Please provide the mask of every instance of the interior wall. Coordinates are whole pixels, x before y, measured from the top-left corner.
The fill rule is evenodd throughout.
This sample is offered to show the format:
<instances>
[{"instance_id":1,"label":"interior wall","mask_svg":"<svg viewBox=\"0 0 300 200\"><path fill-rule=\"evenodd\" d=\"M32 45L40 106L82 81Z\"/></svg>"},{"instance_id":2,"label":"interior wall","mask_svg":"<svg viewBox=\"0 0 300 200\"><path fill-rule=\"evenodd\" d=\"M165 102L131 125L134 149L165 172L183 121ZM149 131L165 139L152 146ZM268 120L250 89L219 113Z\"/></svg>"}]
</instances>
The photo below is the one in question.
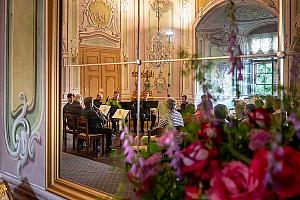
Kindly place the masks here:
<instances>
[{"instance_id":1,"label":"interior wall","mask_svg":"<svg viewBox=\"0 0 300 200\"><path fill-rule=\"evenodd\" d=\"M1 95L0 102L0 131L0 179L7 180L12 191L15 199L60 199L59 197L50 193L45 191L46 175L45 177L46 140L45 115L44 115L46 95L45 85L46 81L45 76L45 41L44 26L45 28L44 17L44 6L45 1L32 1L39 3L36 5L36 11L37 21L36 23L37 27L35 34L28 34L31 32L26 30L28 27L24 26L22 30L18 30L14 33L28 37L37 38L35 45L36 51L37 53L35 58L36 62L36 69L30 68L29 73L33 73L34 77L30 79L36 80L35 85L36 89L33 96L32 110L25 113L24 119L29 126L28 133L26 134L33 135L35 131L40 136L38 141L33 140L31 147L26 146L20 151L25 153L25 157L29 148L33 148L35 152L33 157L28 156L23 166L20 167L21 177L18 173L18 162L22 159L20 158L12 156L8 151L8 147L5 141L5 136L10 137L14 134L21 134L19 133L13 132L12 127L18 120L18 118L9 119L12 115L11 110L8 112L13 102L5 100L14 89L8 86L14 81L18 81L25 84L19 89L26 92L28 80L27 77L20 77L20 72L15 76L7 76L6 72L13 67L9 65L8 66L5 60L7 50L5 42L5 36L7 29L5 26L5 9L6 1L0 1L0 80L0 91ZM25 46L20 44L23 51L32 51L29 45ZM22 66L15 64L15 68L19 69ZM22 114L19 111L16 115L20 118ZM22 61L19 57L13 58L18 61ZM23 13L26 15L26 8L24 7ZM6 86L8 90L4 90ZM32 143L28 140L28 144Z\"/></svg>"},{"instance_id":2,"label":"interior wall","mask_svg":"<svg viewBox=\"0 0 300 200\"><path fill-rule=\"evenodd\" d=\"M137 35L137 23L138 1L103 1L106 2L97 8L104 10L99 13L106 13L108 4L112 8L111 25L107 25L103 24L103 28L94 26L90 16L85 12L89 7L91 1L81 1L77 5L77 14L74 13L74 4L67 0L66 6L70 9L67 12L65 8L65 17L67 23L63 23L64 39L63 43L66 48L64 56L70 57L71 49L71 40L76 40L76 31L78 34L78 48L82 45L88 45L107 48L108 47L119 48L121 53L120 57L122 61L136 61ZM193 34L192 25L195 15L195 1L189 0L177 0L175 1L163 0L162 3L165 7L161 10L160 29L164 35L167 31L175 32L168 42L168 36L164 36L163 42L167 45L172 46L172 51L170 56L164 59L174 58L178 58L180 50L184 48L186 52L192 53L192 46ZM150 64L142 64L142 72L147 69L152 70L155 76L150 78L151 88L153 92L152 96L158 99L164 99L167 95L167 89L171 96L179 99L183 93L192 98L194 85L192 75L187 76L183 76L182 73L184 67L182 62L168 64L161 69L162 75L159 77L159 70ZM140 2L141 16L140 43L142 60L149 60L151 53L149 50L152 37L157 33L157 20L155 8L155 4L156 0L143 0ZM129 100L135 88L135 79L131 73L136 69L136 65L121 65L121 100ZM81 88L75 84L82 84L82 80L76 83L72 83L71 79L78 76L79 71L75 71L75 69L71 69L63 80L70 80L64 89L64 94L70 92L74 92L74 88ZM165 87L161 88L155 83L165 83ZM142 89L146 80L142 77ZM66 58L67 62L71 64L70 59ZM168 83L170 83L170 87L166 88ZM170 78L167 76L170 70ZM78 89L76 93L82 93ZM118 27L112 26L114 24Z\"/></svg>"}]
</instances>

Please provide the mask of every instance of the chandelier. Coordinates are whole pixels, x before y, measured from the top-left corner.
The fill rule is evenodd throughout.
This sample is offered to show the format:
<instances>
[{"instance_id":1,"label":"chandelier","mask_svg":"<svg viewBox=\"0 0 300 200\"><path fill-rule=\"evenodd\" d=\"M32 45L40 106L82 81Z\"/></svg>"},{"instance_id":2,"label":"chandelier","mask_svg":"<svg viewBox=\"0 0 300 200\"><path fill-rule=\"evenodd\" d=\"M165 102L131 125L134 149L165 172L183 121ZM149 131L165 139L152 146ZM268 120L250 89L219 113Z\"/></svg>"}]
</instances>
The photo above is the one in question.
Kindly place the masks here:
<instances>
[{"instance_id":1,"label":"chandelier","mask_svg":"<svg viewBox=\"0 0 300 200\"><path fill-rule=\"evenodd\" d=\"M171 49L170 44L168 41L168 36L165 34L161 32L160 25L160 17L162 16L162 12L160 11L163 11L167 9L167 3L163 1L157 0L154 4L153 2L152 8L156 11L157 23L157 32L153 34L148 45L146 46L148 53L148 59L151 60L155 60L156 62L149 63L154 67L159 69L164 67L168 65L168 62L163 62L158 60L166 60L171 58Z\"/></svg>"}]
</instances>

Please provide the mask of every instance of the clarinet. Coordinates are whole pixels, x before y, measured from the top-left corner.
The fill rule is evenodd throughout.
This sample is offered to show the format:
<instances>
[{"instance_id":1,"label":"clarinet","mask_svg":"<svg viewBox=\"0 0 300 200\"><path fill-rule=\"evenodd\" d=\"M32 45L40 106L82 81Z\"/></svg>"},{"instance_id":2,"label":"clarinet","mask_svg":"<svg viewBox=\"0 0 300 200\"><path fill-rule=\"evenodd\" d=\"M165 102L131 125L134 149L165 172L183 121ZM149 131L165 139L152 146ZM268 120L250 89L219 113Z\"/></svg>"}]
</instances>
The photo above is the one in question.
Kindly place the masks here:
<instances>
[{"instance_id":1,"label":"clarinet","mask_svg":"<svg viewBox=\"0 0 300 200\"><path fill-rule=\"evenodd\" d=\"M97 107L93 104L93 107L92 108L97 112L99 112L99 108Z\"/></svg>"},{"instance_id":2,"label":"clarinet","mask_svg":"<svg viewBox=\"0 0 300 200\"><path fill-rule=\"evenodd\" d=\"M107 96L105 103L106 104L109 100L109 96Z\"/></svg>"}]
</instances>

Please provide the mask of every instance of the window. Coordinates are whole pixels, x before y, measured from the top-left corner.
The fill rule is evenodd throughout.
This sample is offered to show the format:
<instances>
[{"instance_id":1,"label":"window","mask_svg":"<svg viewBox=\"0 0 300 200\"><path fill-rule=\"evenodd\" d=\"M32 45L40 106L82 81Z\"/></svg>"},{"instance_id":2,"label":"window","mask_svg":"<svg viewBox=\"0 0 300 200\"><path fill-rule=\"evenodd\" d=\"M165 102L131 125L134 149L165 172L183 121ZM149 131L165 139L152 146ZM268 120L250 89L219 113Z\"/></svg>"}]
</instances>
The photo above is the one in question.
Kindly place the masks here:
<instances>
[{"instance_id":1,"label":"window","mask_svg":"<svg viewBox=\"0 0 300 200\"><path fill-rule=\"evenodd\" d=\"M269 58L271 59L265 59L244 61L243 80L239 82L241 96L247 96L258 95L262 96L271 95L277 95L278 77L278 69L277 60L273 58ZM233 85L235 85L236 76L233 79Z\"/></svg>"}]
</instances>

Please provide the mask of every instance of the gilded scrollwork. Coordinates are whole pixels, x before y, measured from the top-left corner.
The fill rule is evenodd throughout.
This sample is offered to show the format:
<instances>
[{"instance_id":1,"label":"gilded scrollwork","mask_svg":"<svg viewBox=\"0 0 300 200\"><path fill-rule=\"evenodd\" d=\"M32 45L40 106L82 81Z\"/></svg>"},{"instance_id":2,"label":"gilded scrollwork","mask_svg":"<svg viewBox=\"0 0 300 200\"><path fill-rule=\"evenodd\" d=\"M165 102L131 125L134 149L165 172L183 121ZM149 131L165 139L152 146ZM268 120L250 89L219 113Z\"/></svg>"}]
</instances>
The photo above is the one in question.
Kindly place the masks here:
<instances>
[{"instance_id":1,"label":"gilded scrollwork","mask_svg":"<svg viewBox=\"0 0 300 200\"><path fill-rule=\"evenodd\" d=\"M172 4L172 3L167 0L154 0L151 4L151 6L152 10L161 15L164 13L166 13L170 8Z\"/></svg>"}]
</instances>

